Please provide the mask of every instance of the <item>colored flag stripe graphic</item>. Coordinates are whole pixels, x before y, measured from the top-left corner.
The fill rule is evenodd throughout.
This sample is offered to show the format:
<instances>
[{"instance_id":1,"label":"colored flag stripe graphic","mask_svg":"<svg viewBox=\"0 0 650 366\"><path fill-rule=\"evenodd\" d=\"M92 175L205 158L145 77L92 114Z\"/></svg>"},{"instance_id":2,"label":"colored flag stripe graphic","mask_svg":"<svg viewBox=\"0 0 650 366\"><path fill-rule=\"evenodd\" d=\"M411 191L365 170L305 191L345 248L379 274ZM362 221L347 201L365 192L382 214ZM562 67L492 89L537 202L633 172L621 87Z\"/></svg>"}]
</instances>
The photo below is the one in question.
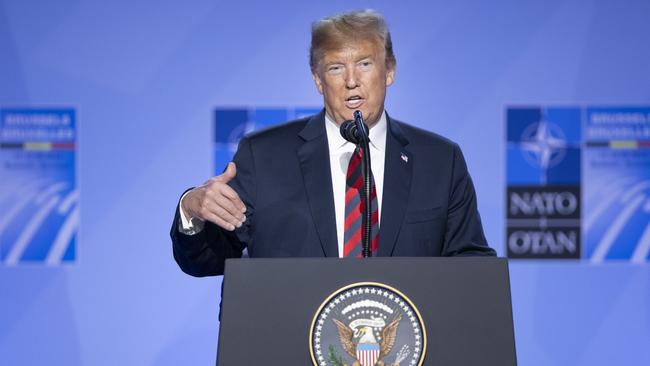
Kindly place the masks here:
<instances>
[{"instance_id":1,"label":"colored flag stripe graphic","mask_svg":"<svg viewBox=\"0 0 650 366\"><path fill-rule=\"evenodd\" d=\"M590 141L586 143L587 147L597 147L615 149L641 149L650 148L650 140L611 140L609 141Z\"/></svg>"},{"instance_id":2,"label":"colored flag stripe graphic","mask_svg":"<svg viewBox=\"0 0 650 366\"><path fill-rule=\"evenodd\" d=\"M76 146L75 143L63 143L41 142L25 142L23 143L0 143L0 149L15 149L27 151L70 151L74 150Z\"/></svg>"}]
</instances>

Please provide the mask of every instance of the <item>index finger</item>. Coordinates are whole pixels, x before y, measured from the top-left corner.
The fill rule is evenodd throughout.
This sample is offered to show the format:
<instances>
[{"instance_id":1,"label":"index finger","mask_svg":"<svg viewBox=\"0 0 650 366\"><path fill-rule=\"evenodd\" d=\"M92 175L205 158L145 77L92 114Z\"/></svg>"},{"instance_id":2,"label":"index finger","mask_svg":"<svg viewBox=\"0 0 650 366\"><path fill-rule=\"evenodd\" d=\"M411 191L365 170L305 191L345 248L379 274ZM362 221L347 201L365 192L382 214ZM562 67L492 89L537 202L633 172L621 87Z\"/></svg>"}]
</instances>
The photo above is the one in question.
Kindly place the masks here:
<instances>
[{"instance_id":1,"label":"index finger","mask_svg":"<svg viewBox=\"0 0 650 366\"><path fill-rule=\"evenodd\" d=\"M233 203L241 212L245 212L246 211L246 207L240 198L238 194L234 189L227 185L224 185L221 190L221 193Z\"/></svg>"}]
</instances>

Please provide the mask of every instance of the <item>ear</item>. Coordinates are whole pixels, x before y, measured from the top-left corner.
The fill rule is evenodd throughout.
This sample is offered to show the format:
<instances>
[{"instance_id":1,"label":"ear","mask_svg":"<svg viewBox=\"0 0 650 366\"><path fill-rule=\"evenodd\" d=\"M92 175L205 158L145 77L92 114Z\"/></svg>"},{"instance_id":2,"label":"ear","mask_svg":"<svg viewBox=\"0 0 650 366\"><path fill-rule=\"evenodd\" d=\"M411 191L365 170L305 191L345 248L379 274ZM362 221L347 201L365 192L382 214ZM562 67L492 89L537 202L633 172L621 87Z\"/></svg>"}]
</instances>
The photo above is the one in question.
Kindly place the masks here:
<instances>
[{"instance_id":1,"label":"ear","mask_svg":"<svg viewBox=\"0 0 650 366\"><path fill-rule=\"evenodd\" d=\"M314 71L313 73L312 71L312 76L318 90L321 95L323 94L323 88L322 81L320 77L316 71Z\"/></svg>"},{"instance_id":2,"label":"ear","mask_svg":"<svg viewBox=\"0 0 650 366\"><path fill-rule=\"evenodd\" d=\"M386 74L386 87L391 86L394 81L396 68L395 67L394 65L389 65Z\"/></svg>"}]
</instances>

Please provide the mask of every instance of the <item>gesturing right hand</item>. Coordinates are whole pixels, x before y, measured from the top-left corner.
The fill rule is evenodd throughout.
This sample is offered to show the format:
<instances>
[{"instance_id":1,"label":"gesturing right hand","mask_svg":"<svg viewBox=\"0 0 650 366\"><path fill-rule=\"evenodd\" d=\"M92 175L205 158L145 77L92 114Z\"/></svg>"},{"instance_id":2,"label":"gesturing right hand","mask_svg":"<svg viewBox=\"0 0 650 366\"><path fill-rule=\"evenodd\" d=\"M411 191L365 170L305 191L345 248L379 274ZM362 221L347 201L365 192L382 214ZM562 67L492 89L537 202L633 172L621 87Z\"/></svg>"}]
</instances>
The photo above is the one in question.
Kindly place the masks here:
<instances>
[{"instance_id":1,"label":"gesturing right hand","mask_svg":"<svg viewBox=\"0 0 650 366\"><path fill-rule=\"evenodd\" d=\"M230 231L241 226L246 219L245 215L246 207L236 192L226 184L236 176L236 165L230 161L224 173L207 181L202 185L193 189L185 195L182 201L182 207L184 212L191 217L212 222L224 229Z\"/></svg>"}]
</instances>

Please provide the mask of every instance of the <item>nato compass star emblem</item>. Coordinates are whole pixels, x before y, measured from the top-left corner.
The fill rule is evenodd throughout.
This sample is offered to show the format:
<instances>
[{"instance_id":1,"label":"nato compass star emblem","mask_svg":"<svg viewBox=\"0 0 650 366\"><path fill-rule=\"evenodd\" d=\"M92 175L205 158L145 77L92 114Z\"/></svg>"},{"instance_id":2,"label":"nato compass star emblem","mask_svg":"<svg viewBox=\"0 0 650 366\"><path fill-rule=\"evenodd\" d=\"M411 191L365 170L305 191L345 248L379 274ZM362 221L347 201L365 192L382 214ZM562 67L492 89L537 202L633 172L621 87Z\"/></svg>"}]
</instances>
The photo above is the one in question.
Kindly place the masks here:
<instances>
[{"instance_id":1,"label":"nato compass star emblem","mask_svg":"<svg viewBox=\"0 0 650 366\"><path fill-rule=\"evenodd\" d=\"M420 366L424 360L426 348L426 331L419 312L410 300L398 290L380 283L364 282L349 285L336 291L322 303L313 320L310 334L311 358L315 366Z\"/></svg>"},{"instance_id":2,"label":"nato compass star emblem","mask_svg":"<svg viewBox=\"0 0 650 366\"><path fill-rule=\"evenodd\" d=\"M569 145L561 128L554 124L544 120L532 124L526 128L522 134L520 146L525 159L532 166L541 168L543 172L543 183L546 183L546 174L547 170L559 164L564 158Z\"/></svg>"}]
</instances>

